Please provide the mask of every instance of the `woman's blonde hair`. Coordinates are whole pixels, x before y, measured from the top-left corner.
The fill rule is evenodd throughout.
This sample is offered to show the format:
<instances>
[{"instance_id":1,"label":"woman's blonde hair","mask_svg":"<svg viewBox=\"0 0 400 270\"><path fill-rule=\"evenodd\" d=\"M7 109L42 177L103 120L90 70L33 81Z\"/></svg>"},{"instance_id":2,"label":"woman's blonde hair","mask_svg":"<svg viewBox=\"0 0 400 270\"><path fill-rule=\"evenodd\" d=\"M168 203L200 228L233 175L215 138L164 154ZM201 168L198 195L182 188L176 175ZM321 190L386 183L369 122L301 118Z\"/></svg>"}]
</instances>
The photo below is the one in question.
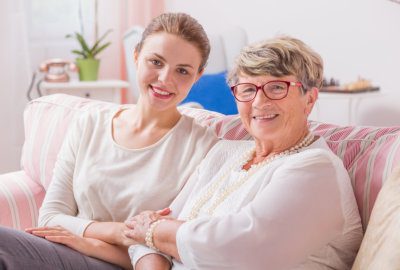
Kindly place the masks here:
<instances>
[{"instance_id":1,"label":"woman's blonde hair","mask_svg":"<svg viewBox=\"0 0 400 270\"><path fill-rule=\"evenodd\" d=\"M240 74L245 74L250 76L269 75L279 77L292 75L297 77L298 81L303 84L303 92L314 87L320 88L323 80L323 61L319 54L318 54L303 42L297 39L289 37L278 37L249 45L243 48L236 59L227 76L227 80L230 85L234 85L238 83Z\"/></svg>"},{"instance_id":2,"label":"woman's blonde hair","mask_svg":"<svg viewBox=\"0 0 400 270\"><path fill-rule=\"evenodd\" d=\"M202 60L198 71L201 72L205 68L211 49L209 40L205 31L201 25L199 24L197 20L187 14L183 13L165 13L153 19L143 32L141 40L135 47L136 52L139 54L147 38L152 35L157 33L164 32L175 35L191 43L196 47L197 47L201 55Z\"/></svg>"}]
</instances>

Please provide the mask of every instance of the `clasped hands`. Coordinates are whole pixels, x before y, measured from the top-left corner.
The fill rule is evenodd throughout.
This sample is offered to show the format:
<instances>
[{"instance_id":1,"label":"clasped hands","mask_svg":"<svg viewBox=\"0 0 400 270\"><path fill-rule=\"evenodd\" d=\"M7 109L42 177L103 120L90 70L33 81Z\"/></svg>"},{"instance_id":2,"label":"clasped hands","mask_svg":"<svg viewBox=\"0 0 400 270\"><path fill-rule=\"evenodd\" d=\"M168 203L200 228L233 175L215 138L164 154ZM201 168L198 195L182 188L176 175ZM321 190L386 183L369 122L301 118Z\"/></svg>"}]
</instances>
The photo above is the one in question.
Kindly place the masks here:
<instances>
[{"instance_id":1,"label":"clasped hands","mask_svg":"<svg viewBox=\"0 0 400 270\"><path fill-rule=\"evenodd\" d=\"M167 208L162 210L156 211L145 211L125 221L125 225L131 230L125 230L125 236L137 242L135 243L146 245L146 234L151 224L158 220L163 219L173 219L166 216L170 213L170 209Z\"/></svg>"},{"instance_id":2,"label":"clasped hands","mask_svg":"<svg viewBox=\"0 0 400 270\"><path fill-rule=\"evenodd\" d=\"M88 256L91 256L90 252L92 248L100 245L103 241L108 243L127 247L131 245L139 243L144 245L145 243L146 232L151 224L161 218L169 219L166 215L170 214L170 209L167 208L159 211L145 211L138 215L129 219L123 223L112 223L113 227L107 226L110 235L97 238L93 236L83 237L78 236L61 226L49 226L34 228L27 228L25 231L33 235L44 238L49 241L63 244ZM96 225L96 222L88 226ZM105 236L107 232L103 232Z\"/></svg>"}]
</instances>

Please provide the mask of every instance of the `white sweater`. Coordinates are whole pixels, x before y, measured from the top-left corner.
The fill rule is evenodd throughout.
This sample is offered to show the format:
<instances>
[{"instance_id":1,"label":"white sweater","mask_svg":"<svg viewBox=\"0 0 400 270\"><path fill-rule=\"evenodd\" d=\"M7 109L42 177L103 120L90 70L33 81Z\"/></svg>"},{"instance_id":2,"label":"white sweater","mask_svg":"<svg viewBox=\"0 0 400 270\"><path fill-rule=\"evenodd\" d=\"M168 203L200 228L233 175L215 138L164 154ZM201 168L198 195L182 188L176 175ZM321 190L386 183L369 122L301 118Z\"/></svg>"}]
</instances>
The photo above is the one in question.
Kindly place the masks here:
<instances>
[{"instance_id":1,"label":"white sweater","mask_svg":"<svg viewBox=\"0 0 400 270\"><path fill-rule=\"evenodd\" d=\"M277 270L290 269L332 269L343 270L350 269L362 238L362 230L359 213L350 180L341 160L331 152L324 140L320 138L300 153L281 158L257 170L251 177L215 208L212 217L205 212L218 200L218 191L201 208L197 219L184 223L178 230L176 238L179 255L184 265L175 260L172 269L199 269L206 270L229 269L252 270L271 269ZM181 220L187 220L192 209L214 184L234 165L233 170L216 190L223 190L238 182L247 172L241 169L239 160L242 155L254 147L254 142L236 141L220 141L210 151L171 206L172 211L171 215ZM133 266L141 256L153 252L142 246L137 245L129 248Z\"/></svg>"},{"instance_id":2,"label":"white sweater","mask_svg":"<svg viewBox=\"0 0 400 270\"><path fill-rule=\"evenodd\" d=\"M93 221L117 221L121 222L145 210L157 210L167 207L183 187L191 174L209 150L218 140L216 135L211 129L201 126L188 116L183 115L173 129L153 145L139 149L127 149L117 144L112 138L112 119L121 108L117 110L102 109L88 113L78 119L70 129L58 156L54 171L54 175L39 213L39 226L48 226L61 225L75 234L82 236L86 227Z\"/></svg>"}]
</instances>

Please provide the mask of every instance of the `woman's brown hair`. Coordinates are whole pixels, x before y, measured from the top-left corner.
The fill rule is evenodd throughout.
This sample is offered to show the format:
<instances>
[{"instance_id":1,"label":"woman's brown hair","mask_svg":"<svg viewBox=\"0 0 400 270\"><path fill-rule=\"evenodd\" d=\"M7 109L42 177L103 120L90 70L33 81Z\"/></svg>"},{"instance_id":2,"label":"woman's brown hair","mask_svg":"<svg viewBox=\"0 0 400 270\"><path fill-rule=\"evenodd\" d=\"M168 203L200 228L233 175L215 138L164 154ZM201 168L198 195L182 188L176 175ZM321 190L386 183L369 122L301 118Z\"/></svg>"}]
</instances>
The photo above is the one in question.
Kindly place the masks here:
<instances>
[{"instance_id":1,"label":"woman's brown hair","mask_svg":"<svg viewBox=\"0 0 400 270\"><path fill-rule=\"evenodd\" d=\"M198 71L201 72L205 67L209 56L210 50L210 43L206 33L201 25L193 18L187 14L183 13L165 13L153 19L143 32L141 40L136 46L135 51L139 54L141 50L146 39L153 34L157 33L164 32L175 35L191 43L198 48L201 55L202 60Z\"/></svg>"}]
</instances>

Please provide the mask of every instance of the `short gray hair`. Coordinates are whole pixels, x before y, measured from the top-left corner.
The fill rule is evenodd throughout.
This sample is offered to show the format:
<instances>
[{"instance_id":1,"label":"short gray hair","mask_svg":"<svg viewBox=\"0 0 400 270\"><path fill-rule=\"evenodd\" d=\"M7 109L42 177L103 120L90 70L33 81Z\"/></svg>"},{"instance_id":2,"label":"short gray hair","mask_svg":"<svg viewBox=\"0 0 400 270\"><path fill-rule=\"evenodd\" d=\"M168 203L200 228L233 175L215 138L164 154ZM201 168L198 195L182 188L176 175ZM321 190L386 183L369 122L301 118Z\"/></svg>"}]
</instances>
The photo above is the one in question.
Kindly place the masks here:
<instances>
[{"instance_id":1,"label":"short gray hair","mask_svg":"<svg viewBox=\"0 0 400 270\"><path fill-rule=\"evenodd\" d=\"M240 74L252 76L267 75L278 77L294 75L303 85L303 90L306 91L314 87L320 88L323 80L323 61L320 55L300 40L285 36L254 43L243 48L230 69L227 78L228 83L232 86L238 83Z\"/></svg>"}]
</instances>

